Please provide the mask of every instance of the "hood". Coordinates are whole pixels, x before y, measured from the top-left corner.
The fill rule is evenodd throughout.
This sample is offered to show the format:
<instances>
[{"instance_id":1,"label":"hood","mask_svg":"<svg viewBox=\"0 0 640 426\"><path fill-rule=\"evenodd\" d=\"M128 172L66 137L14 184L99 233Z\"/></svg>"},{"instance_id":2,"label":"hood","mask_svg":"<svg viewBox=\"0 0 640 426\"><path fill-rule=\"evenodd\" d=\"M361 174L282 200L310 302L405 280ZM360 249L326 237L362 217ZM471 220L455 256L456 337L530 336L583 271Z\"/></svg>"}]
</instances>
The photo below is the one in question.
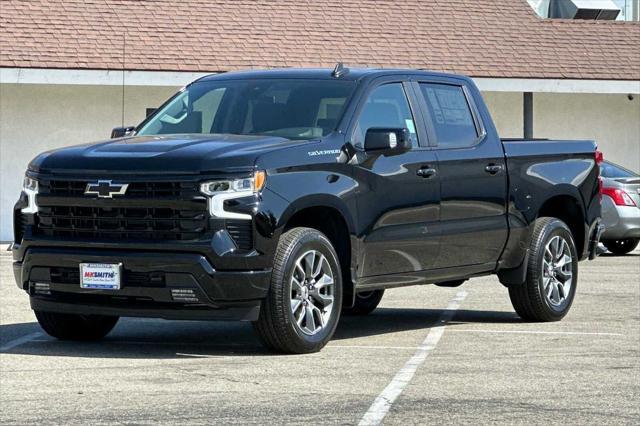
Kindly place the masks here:
<instances>
[{"instance_id":1,"label":"hood","mask_svg":"<svg viewBox=\"0 0 640 426\"><path fill-rule=\"evenodd\" d=\"M214 134L200 135L177 135L134 136L116 139L90 144L67 147L42 153L30 162L29 169L41 173L109 173L192 174L243 171L253 168L257 157L262 154L287 146L298 145L305 141L292 141L284 138L263 136L218 135Z\"/></svg>"}]
</instances>

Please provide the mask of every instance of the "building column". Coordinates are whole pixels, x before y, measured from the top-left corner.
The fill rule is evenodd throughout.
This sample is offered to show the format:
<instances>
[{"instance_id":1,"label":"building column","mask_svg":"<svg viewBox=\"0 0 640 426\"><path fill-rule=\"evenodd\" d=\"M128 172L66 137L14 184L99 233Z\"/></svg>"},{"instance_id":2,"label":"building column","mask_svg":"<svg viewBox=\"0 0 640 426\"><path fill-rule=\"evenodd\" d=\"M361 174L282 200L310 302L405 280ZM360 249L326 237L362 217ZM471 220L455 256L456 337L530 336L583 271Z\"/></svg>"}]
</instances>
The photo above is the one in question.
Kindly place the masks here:
<instances>
[{"instance_id":1,"label":"building column","mask_svg":"<svg viewBox=\"0 0 640 426\"><path fill-rule=\"evenodd\" d=\"M523 119L524 139L533 139L533 92L523 92Z\"/></svg>"}]
</instances>

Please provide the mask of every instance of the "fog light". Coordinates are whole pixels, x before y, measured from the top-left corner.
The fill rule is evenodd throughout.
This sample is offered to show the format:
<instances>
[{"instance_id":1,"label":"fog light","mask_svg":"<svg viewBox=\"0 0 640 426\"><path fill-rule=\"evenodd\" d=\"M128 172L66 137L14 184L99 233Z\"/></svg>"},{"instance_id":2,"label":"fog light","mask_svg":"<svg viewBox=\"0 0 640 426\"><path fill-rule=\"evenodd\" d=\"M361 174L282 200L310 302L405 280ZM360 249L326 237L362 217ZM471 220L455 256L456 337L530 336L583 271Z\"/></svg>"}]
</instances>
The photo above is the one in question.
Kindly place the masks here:
<instances>
[{"instance_id":1,"label":"fog light","mask_svg":"<svg viewBox=\"0 0 640 426\"><path fill-rule=\"evenodd\" d=\"M34 283L33 287L34 291L34 294L39 295L51 295L50 287L50 283Z\"/></svg>"},{"instance_id":2,"label":"fog light","mask_svg":"<svg viewBox=\"0 0 640 426\"><path fill-rule=\"evenodd\" d=\"M173 301L179 302L190 303L195 303L199 302L199 299L195 293L193 289L171 289L171 293Z\"/></svg>"}]
</instances>

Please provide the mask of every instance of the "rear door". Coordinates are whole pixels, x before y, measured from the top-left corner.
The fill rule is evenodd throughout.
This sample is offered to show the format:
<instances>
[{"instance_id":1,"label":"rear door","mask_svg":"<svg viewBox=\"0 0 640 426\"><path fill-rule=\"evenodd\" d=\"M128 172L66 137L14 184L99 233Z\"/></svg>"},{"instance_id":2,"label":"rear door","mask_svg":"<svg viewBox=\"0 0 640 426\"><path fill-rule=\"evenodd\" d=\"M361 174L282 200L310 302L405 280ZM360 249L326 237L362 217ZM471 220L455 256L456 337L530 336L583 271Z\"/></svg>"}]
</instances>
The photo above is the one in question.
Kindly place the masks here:
<instances>
[{"instance_id":1,"label":"rear door","mask_svg":"<svg viewBox=\"0 0 640 426\"><path fill-rule=\"evenodd\" d=\"M387 155L359 152L357 164L354 168L355 177L360 184L357 201L359 222L362 228L360 257L358 263L360 277L367 277L408 273L432 268L438 257L439 242L436 228L439 218L440 187L435 153L428 145L416 98L409 83L396 77L377 80L364 97L355 116L351 140L356 147L363 148L366 131L370 128L406 128L410 131L413 145L412 149L399 155Z\"/></svg>"},{"instance_id":2,"label":"rear door","mask_svg":"<svg viewBox=\"0 0 640 426\"><path fill-rule=\"evenodd\" d=\"M439 180L441 191L439 230L442 236L439 256L434 266L440 268L493 263L497 261L506 241L508 230L506 220L507 176L503 150L497 135L488 135L470 92L462 79L458 85L448 80L418 80L414 85L421 96L424 117L431 141L435 142L435 151L439 167Z\"/></svg>"}]
</instances>

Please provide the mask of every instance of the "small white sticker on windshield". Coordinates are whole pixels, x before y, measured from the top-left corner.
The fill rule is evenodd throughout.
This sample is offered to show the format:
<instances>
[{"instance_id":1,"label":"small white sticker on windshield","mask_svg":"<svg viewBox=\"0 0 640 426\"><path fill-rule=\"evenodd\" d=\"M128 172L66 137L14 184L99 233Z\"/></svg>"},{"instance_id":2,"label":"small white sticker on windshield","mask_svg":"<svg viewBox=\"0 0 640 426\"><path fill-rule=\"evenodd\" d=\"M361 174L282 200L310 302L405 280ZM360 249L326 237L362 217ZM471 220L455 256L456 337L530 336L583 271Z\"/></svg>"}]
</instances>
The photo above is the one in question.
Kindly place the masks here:
<instances>
[{"instance_id":1,"label":"small white sticker on windshield","mask_svg":"<svg viewBox=\"0 0 640 426\"><path fill-rule=\"evenodd\" d=\"M415 134L415 128L414 121L411 119L405 119L405 123L406 127L409 131L411 134Z\"/></svg>"}]
</instances>

